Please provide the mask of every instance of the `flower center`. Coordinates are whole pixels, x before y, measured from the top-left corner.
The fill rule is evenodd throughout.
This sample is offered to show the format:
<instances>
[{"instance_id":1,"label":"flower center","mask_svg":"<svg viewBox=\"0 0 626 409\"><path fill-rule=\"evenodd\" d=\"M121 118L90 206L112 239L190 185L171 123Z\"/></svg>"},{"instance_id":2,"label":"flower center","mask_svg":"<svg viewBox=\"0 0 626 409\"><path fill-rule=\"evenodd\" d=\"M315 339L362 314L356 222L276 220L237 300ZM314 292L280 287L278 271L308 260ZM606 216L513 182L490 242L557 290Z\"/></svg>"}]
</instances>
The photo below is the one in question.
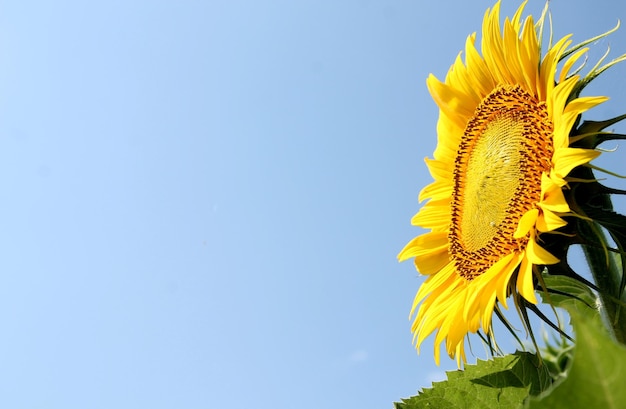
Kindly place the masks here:
<instances>
[{"instance_id":1,"label":"flower center","mask_svg":"<svg viewBox=\"0 0 626 409\"><path fill-rule=\"evenodd\" d=\"M521 217L529 210L535 207L541 196L541 174L550 170L553 150L552 141L552 124L548 116L546 105L519 87L500 86L484 99L467 125L458 150L453 174L454 186L451 208L450 251L460 276L470 280L485 272L489 267L506 255L524 250L529 237L513 238Z\"/></svg>"}]
</instances>

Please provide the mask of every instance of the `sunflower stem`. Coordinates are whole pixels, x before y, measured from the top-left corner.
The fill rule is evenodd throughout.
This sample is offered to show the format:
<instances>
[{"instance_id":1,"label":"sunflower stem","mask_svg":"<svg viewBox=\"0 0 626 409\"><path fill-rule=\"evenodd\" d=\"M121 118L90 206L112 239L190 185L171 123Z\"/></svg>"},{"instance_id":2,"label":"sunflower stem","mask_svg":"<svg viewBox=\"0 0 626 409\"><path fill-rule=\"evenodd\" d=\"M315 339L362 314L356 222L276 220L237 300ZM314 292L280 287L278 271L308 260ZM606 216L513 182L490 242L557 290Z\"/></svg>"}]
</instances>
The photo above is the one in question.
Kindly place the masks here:
<instances>
[{"instance_id":1,"label":"sunflower stem","mask_svg":"<svg viewBox=\"0 0 626 409\"><path fill-rule=\"evenodd\" d=\"M617 341L626 345L626 316L625 297L626 257L623 252L626 242L626 221L624 217L614 212L610 194L615 192L596 182L576 184L571 191L571 209L580 216L577 223L580 243L595 283L603 309L603 314ZM572 176L586 180L596 180L591 166L579 166L571 172ZM577 133L584 127L596 127L599 132L604 128L604 123L599 122L595 123L588 122L579 128ZM613 250L613 246L608 242L607 231L620 251L616 254ZM581 146L588 149L594 146ZM625 118L617 117L618 121Z\"/></svg>"},{"instance_id":2,"label":"sunflower stem","mask_svg":"<svg viewBox=\"0 0 626 409\"><path fill-rule=\"evenodd\" d=\"M605 234L600 225L595 222L581 222L581 231L582 235L594 241L594 245L583 245L582 248L595 282L599 290L598 292L609 324L616 339L621 343L626 345L626 308L620 305L622 272L612 253L605 251L608 247L608 242ZM610 197L605 199L610 202Z\"/></svg>"}]
</instances>

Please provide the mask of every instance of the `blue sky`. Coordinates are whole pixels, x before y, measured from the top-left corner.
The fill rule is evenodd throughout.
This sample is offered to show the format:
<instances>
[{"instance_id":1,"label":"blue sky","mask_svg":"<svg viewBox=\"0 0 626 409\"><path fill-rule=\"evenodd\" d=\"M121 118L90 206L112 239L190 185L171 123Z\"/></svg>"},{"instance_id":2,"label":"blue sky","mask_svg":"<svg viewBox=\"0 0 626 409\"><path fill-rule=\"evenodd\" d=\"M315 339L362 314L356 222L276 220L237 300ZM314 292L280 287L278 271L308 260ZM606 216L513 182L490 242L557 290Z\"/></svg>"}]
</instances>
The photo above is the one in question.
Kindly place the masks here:
<instances>
[{"instance_id":1,"label":"blue sky","mask_svg":"<svg viewBox=\"0 0 626 409\"><path fill-rule=\"evenodd\" d=\"M332 408L336 407L391 408L392 401L411 395L456 365L447 359L436 368L428 341L419 357L412 348L408 312L421 281L411 263L397 264L396 253L420 230L409 225L410 217L418 210L417 193L429 180L423 160L435 147L436 108L426 90L425 79L432 72L442 79L470 32L479 31L483 14L492 1L151 1L0 1L0 195L4 208L0 232L0 406L15 408ZM626 19L626 6L608 0L586 1L552 0L556 36L574 32L577 42L613 27L618 18ZM613 100L593 111L594 120L626 112L626 64L612 69L588 93L609 94ZM599 44L601 52L611 43L613 57L626 52L626 28ZM531 0L527 10L538 14L544 2ZM505 0L502 11L511 14L519 3ZM602 162L619 167L618 152ZM475 356L486 356L476 340ZM505 339L502 346L511 351L515 344Z\"/></svg>"}]
</instances>

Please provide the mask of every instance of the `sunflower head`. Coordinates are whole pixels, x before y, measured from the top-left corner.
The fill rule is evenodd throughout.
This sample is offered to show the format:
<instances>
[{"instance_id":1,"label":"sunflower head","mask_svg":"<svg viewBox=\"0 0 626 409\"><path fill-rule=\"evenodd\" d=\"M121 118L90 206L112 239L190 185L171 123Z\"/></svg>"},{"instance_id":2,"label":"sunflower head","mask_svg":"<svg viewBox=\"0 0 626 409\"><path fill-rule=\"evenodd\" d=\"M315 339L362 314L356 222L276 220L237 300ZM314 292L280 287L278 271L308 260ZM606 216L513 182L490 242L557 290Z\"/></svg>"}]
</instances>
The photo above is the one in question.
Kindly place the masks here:
<instances>
[{"instance_id":1,"label":"sunflower head","mask_svg":"<svg viewBox=\"0 0 626 409\"><path fill-rule=\"evenodd\" d=\"M409 242L397 257L402 261L413 257L418 271L427 277L416 295L412 309L414 341L418 348L427 336L435 332L435 361L439 363L439 345L443 342L450 357L456 357L459 367L465 360L465 337L470 333L483 332L490 335L494 310L499 314L499 304L508 309L507 300L511 295L517 307L521 303L536 304L535 290L536 278L543 266L558 263L559 259L545 248L553 234L567 226L565 217L573 214L564 194L570 186L567 177L574 168L585 165L598 156L598 150L570 146L570 135L581 114L608 99L604 97L579 97L580 91L589 79L570 71L588 49L580 45L571 47L570 35L562 38L541 51L544 13L536 25L531 15L522 19L524 4L500 26L499 2L484 15L479 53L475 34L467 38L463 59L459 55L443 82L430 74L427 86L440 111L437 126L438 143L432 159L425 160L434 181L420 192L420 201L428 201L412 219L411 223L428 231Z\"/></svg>"}]
</instances>

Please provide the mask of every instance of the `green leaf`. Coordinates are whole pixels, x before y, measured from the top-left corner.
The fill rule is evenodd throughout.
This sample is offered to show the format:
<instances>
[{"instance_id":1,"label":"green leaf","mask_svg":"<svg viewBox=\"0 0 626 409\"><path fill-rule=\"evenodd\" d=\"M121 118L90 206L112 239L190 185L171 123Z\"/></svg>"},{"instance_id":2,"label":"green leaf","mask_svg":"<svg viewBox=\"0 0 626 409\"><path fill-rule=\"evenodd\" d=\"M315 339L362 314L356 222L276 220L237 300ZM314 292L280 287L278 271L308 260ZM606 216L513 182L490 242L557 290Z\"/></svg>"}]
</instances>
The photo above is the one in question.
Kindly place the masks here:
<instances>
[{"instance_id":1,"label":"green leaf","mask_svg":"<svg viewBox=\"0 0 626 409\"><path fill-rule=\"evenodd\" d=\"M626 347L615 342L610 336L599 320L589 318L575 309L568 309L573 321L576 339L572 363L567 376L542 395L529 400L528 409L562 409L585 408L623 409L626 402L626 389L623 384L626 377Z\"/></svg>"},{"instance_id":2,"label":"green leaf","mask_svg":"<svg viewBox=\"0 0 626 409\"><path fill-rule=\"evenodd\" d=\"M464 408L469 409L498 408L503 409L520 408L529 394L536 395L547 389L550 384L550 377L545 366L538 367L536 355L525 352L518 352L514 354L485 361L479 360L476 365L467 365L464 371L448 371L448 381L433 383L433 388L426 388L418 395L394 404L396 409L415 409L422 408L437 409Z\"/></svg>"}]
</instances>

